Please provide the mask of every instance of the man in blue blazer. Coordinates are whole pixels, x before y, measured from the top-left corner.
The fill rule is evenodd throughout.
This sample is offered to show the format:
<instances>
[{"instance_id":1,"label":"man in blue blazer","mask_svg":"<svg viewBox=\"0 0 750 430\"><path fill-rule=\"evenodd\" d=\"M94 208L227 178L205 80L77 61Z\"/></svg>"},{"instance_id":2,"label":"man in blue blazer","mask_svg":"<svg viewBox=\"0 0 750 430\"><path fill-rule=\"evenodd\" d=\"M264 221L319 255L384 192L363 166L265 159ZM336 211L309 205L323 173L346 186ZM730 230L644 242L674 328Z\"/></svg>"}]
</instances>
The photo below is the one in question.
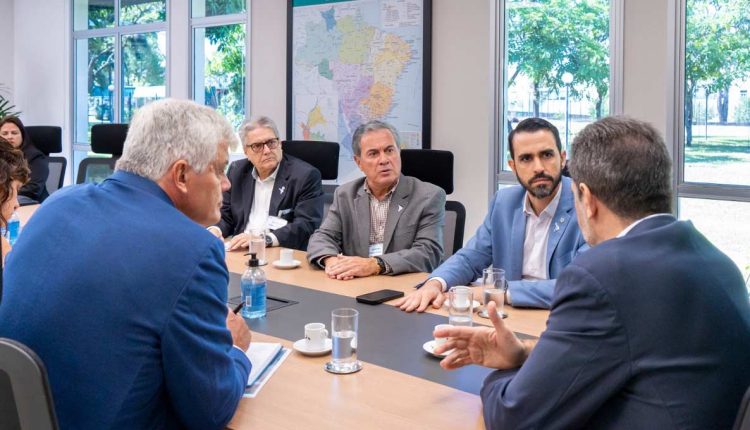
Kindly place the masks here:
<instances>
[{"instance_id":1,"label":"man in blue blazer","mask_svg":"<svg viewBox=\"0 0 750 430\"><path fill-rule=\"evenodd\" d=\"M549 308L556 278L585 244L577 224L569 178L562 176L566 154L562 149L558 131L554 125L541 118L531 118L521 121L508 137L511 158L509 165L516 175L520 185L505 188L497 192L485 220L468 243L435 270L418 290L394 304L407 312L415 310L422 313L431 302L436 309L443 305L444 298L442 292L455 285L466 285L481 275L483 269L489 266L504 269L508 285L506 301L515 306Z\"/></svg>"},{"instance_id":2,"label":"man in blue blazer","mask_svg":"<svg viewBox=\"0 0 750 430\"><path fill-rule=\"evenodd\" d=\"M221 192L230 186L224 172L228 159L228 147L237 145L231 125L214 110L191 102L166 99L140 108L133 118L116 172L100 185L82 185L58 191L35 212L6 262L4 299L0 309L0 336L18 340L33 349L46 365L61 429L224 428L234 414L246 386L251 365L245 353L251 337L244 320L226 309L228 276L222 243L204 229L219 219Z\"/></svg>"},{"instance_id":3,"label":"man in blue blazer","mask_svg":"<svg viewBox=\"0 0 750 430\"><path fill-rule=\"evenodd\" d=\"M310 235L320 226L323 214L324 198L320 172L313 166L297 158L283 154L277 128L270 118L260 116L257 120L246 121L239 129L246 158L232 163L227 174L232 187L224 192L220 221L212 230L218 227L222 237L234 236L229 245L230 250L249 246L249 230L267 230L266 245L306 250Z\"/></svg>"},{"instance_id":4,"label":"man in blue blazer","mask_svg":"<svg viewBox=\"0 0 750 430\"><path fill-rule=\"evenodd\" d=\"M504 324L490 304L490 313L494 328L458 328L436 331L435 336L452 338L435 353L456 348L440 365L449 369L473 363L503 370L488 375L481 392L487 429L524 428L565 429L684 429L731 428L743 394L750 382L750 305L740 272L733 262L696 230L690 222L676 220L671 214L671 162L663 141L654 127L633 119L612 116L588 126L574 139L570 166L578 218L584 235L592 248L576 258L559 276L547 327L538 341L520 341Z\"/></svg>"}]
</instances>

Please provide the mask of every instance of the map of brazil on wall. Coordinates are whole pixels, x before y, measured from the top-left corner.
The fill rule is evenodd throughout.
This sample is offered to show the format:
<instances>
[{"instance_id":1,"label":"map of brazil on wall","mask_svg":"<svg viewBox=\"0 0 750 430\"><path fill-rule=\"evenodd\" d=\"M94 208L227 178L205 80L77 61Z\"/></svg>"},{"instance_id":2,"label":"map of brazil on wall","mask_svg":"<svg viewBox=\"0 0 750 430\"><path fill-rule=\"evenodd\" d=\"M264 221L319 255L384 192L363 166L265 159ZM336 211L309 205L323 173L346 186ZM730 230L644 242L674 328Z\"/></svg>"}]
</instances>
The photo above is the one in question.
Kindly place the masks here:
<instances>
[{"instance_id":1,"label":"map of brazil on wall","mask_svg":"<svg viewBox=\"0 0 750 430\"><path fill-rule=\"evenodd\" d=\"M341 161L352 159L351 142L352 134L358 125L371 120L388 121L400 131L402 148L422 148L423 142L423 109L430 109L424 106L424 0L305 1L293 0L293 12L291 82L291 138L298 140L323 140L341 143ZM339 179L350 176L352 164L344 162L340 168Z\"/></svg>"}]
</instances>

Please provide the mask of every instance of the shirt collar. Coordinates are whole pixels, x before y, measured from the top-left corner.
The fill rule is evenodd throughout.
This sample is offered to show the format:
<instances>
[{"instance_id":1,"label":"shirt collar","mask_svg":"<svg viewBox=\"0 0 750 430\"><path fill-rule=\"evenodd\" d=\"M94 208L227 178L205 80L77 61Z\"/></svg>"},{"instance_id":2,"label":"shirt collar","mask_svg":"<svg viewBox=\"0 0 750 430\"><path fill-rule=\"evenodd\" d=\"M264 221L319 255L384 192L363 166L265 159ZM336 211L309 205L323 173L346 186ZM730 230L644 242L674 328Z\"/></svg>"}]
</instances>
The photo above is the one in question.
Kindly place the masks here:
<instances>
[{"instance_id":1,"label":"shirt collar","mask_svg":"<svg viewBox=\"0 0 750 430\"><path fill-rule=\"evenodd\" d=\"M390 198L393 194L398 185L400 179L401 178L397 179L395 183L389 190L386 194L384 198L385 199ZM365 178L364 185L364 189L367 195L371 197L374 197L369 188L367 182Z\"/></svg>"},{"instance_id":2,"label":"shirt collar","mask_svg":"<svg viewBox=\"0 0 750 430\"><path fill-rule=\"evenodd\" d=\"M557 192L553 198L543 211L539 214L539 218L546 214L550 217L553 217L556 211L560 201L562 189L562 181L558 186ZM527 190L524 200L523 210L526 215L531 216L536 216L533 209L531 205L528 191Z\"/></svg>"},{"instance_id":3,"label":"shirt collar","mask_svg":"<svg viewBox=\"0 0 750 430\"><path fill-rule=\"evenodd\" d=\"M272 181L274 181L280 168L281 162L279 162L274 170L268 177L263 180L260 180L257 172L257 168L253 167L252 174L253 178L257 181L260 181L264 183Z\"/></svg>"},{"instance_id":4,"label":"shirt collar","mask_svg":"<svg viewBox=\"0 0 750 430\"><path fill-rule=\"evenodd\" d=\"M649 219L661 216L672 216L668 213L659 213L653 214L639 219L632 223L620 232L616 237L619 238L623 237L629 233L635 227L642 222Z\"/></svg>"}]
</instances>

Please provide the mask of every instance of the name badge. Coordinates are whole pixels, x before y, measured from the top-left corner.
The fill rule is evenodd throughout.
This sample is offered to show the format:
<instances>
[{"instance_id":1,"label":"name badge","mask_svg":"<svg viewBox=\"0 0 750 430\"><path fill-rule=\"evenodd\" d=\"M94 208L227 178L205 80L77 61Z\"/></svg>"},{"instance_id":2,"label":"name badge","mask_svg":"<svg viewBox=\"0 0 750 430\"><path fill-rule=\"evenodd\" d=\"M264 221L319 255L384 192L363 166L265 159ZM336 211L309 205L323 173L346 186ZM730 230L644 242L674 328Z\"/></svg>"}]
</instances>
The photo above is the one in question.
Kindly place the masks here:
<instances>
[{"instance_id":1,"label":"name badge","mask_svg":"<svg viewBox=\"0 0 750 430\"><path fill-rule=\"evenodd\" d=\"M371 244L368 249L368 256L370 257L381 256L383 253L383 243L379 243L375 244Z\"/></svg>"}]
</instances>

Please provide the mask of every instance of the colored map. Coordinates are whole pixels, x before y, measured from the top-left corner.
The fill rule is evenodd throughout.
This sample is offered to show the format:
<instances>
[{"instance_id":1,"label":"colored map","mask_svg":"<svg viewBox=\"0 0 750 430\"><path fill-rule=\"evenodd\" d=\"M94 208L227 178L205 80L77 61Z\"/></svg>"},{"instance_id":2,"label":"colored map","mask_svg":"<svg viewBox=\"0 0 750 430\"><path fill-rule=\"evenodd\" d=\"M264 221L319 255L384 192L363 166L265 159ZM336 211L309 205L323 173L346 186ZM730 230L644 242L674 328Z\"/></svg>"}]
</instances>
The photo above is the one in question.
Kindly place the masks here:
<instances>
[{"instance_id":1,"label":"colored map","mask_svg":"<svg viewBox=\"0 0 750 430\"><path fill-rule=\"evenodd\" d=\"M294 139L335 141L341 144L340 180L357 174L352 162L351 137L357 126L374 118L394 124L401 134L403 147L421 148L422 143L423 15L423 0L387 0L323 1L295 0L293 12L292 119Z\"/></svg>"}]
</instances>

